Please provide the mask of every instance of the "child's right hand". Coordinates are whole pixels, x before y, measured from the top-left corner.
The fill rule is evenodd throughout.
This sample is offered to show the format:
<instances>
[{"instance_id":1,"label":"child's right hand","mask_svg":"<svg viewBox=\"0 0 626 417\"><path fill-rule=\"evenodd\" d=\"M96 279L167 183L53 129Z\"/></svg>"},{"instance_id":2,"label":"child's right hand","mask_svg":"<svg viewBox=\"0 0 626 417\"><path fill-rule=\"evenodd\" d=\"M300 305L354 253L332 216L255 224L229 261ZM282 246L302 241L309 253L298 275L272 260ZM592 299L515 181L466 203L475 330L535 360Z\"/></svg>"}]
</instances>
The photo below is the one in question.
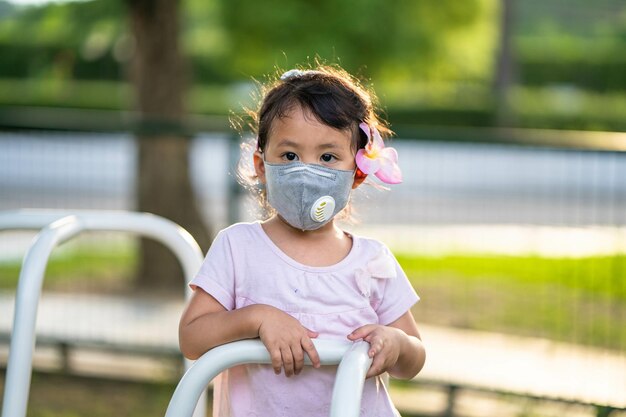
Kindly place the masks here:
<instances>
[{"instance_id":1,"label":"child's right hand","mask_svg":"<svg viewBox=\"0 0 626 417\"><path fill-rule=\"evenodd\" d=\"M270 354L273 368L276 374L280 374L282 367L287 377L299 374L304 365L304 353L306 352L315 368L320 367L320 361L319 356L311 339L317 337L318 333L310 330L301 325L299 321L288 314L276 308L266 305L263 309L261 321L258 332L261 340L264 344Z\"/></svg>"}]
</instances>

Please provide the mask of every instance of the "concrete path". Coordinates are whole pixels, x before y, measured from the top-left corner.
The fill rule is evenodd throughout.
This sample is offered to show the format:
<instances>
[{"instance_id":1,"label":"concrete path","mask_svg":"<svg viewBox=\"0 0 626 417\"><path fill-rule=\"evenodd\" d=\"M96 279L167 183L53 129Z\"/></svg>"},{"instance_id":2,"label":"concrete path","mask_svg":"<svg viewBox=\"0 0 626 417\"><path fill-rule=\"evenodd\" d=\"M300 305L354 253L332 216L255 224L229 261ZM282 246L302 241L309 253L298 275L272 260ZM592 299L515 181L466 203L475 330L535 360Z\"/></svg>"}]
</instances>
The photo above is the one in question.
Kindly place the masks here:
<instances>
[{"instance_id":1,"label":"concrete path","mask_svg":"<svg viewBox=\"0 0 626 417\"><path fill-rule=\"evenodd\" d=\"M420 329L428 351L427 365L419 377L434 381L470 385L483 388L490 388L570 400L578 400L621 408L626 407L626 352L617 352L552 342L547 340L422 325ZM50 294L43 295L39 308L37 333L43 337L86 342L153 347L159 346L170 352L177 350L177 324L183 305L182 301L139 300L107 296ZM12 326L13 296L0 293L0 334L8 334ZM132 368L127 362L108 365L126 367L130 373ZM0 355L5 361L6 355Z\"/></svg>"},{"instance_id":2,"label":"concrete path","mask_svg":"<svg viewBox=\"0 0 626 417\"><path fill-rule=\"evenodd\" d=\"M569 226L547 226L520 224L498 224L418 225L392 224L362 225L345 225L346 229L358 235L375 237L386 243L396 253L415 253L434 256L452 253L473 254L489 254L515 256L532 255L540 255L544 257L582 257L626 253L626 227L600 226L573 227ZM36 234L32 231L14 231L0 233L0 262L15 262L21 260ZM117 233L100 233L94 237L81 237L82 244L100 245L104 242L117 248L131 245L133 241L130 236ZM54 250L56 254L72 250L72 242Z\"/></svg>"}]
</instances>

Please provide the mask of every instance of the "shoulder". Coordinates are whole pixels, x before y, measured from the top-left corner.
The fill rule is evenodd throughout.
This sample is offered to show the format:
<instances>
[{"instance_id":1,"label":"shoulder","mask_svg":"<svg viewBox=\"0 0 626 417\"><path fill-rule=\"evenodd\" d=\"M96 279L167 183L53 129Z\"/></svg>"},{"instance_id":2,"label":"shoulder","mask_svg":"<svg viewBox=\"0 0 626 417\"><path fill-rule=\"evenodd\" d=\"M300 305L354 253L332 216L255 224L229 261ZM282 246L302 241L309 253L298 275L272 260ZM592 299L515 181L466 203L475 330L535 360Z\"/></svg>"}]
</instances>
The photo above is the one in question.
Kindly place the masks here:
<instances>
[{"instance_id":1,"label":"shoulder","mask_svg":"<svg viewBox=\"0 0 626 417\"><path fill-rule=\"evenodd\" d=\"M236 239L244 237L259 235L260 224L257 222L239 222L241 223L236 223L225 228L220 231L217 236L224 238L231 239Z\"/></svg>"},{"instance_id":2,"label":"shoulder","mask_svg":"<svg viewBox=\"0 0 626 417\"><path fill-rule=\"evenodd\" d=\"M388 247L382 242L376 239L356 235L352 234L353 241L356 251L355 257L358 267L371 272L373 276L383 277L393 277L397 275L397 271L398 263L394 255Z\"/></svg>"},{"instance_id":3,"label":"shoulder","mask_svg":"<svg viewBox=\"0 0 626 417\"><path fill-rule=\"evenodd\" d=\"M261 225L257 222L242 222L240 223L236 223L219 231L212 242L211 246L229 246L242 247L242 246L259 242Z\"/></svg>"},{"instance_id":4,"label":"shoulder","mask_svg":"<svg viewBox=\"0 0 626 417\"><path fill-rule=\"evenodd\" d=\"M376 256L382 253L393 256L389 248L384 243L377 239L361 236L356 234L350 233L353 239L354 244L357 245L360 255L360 259L368 259Z\"/></svg>"}]
</instances>

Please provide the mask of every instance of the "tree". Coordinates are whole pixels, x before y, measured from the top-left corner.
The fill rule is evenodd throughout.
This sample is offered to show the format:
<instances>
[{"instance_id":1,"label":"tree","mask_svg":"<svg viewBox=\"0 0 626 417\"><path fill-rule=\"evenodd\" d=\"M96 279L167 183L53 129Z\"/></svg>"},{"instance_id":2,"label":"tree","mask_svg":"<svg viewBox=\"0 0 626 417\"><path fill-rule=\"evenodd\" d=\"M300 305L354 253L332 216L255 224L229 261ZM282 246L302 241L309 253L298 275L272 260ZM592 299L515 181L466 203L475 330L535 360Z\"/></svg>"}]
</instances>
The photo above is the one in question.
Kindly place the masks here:
<instances>
[{"instance_id":1,"label":"tree","mask_svg":"<svg viewBox=\"0 0 626 417\"><path fill-rule=\"evenodd\" d=\"M129 10L131 27L135 42L135 53L131 73L136 95L136 106L140 115L139 130L137 134L138 158L137 209L163 216L177 223L190 232L205 250L209 245L210 235L201 218L196 202L190 178L188 157L190 140L183 132L184 113L185 71L179 44L179 0L126 0ZM172 254L155 242L142 238L140 249L140 257L136 284L142 288L161 289L184 288L174 277L181 276L181 270Z\"/></svg>"},{"instance_id":2,"label":"tree","mask_svg":"<svg viewBox=\"0 0 626 417\"><path fill-rule=\"evenodd\" d=\"M512 36L515 17L515 0L500 0L500 27L499 46L496 51L497 55L495 60L496 66L494 73L493 93L495 108L495 124L499 126L509 126L513 124L513 115L509 100L510 87L514 84L516 75L515 66L515 56L513 48L513 41Z\"/></svg>"}]
</instances>

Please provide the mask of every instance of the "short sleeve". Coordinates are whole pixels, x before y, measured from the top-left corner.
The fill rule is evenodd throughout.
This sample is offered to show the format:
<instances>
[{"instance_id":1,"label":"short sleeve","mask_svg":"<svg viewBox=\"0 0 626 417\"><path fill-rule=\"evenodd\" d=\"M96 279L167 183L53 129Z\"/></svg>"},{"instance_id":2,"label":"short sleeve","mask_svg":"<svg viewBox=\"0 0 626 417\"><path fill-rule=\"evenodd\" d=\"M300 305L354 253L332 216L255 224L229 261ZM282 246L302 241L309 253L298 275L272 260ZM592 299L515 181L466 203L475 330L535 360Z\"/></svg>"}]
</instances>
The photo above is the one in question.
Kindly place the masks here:
<instances>
[{"instance_id":1,"label":"short sleeve","mask_svg":"<svg viewBox=\"0 0 626 417\"><path fill-rule=\"evenodd\" d=\"M191 288L195 291L198 287L205 291L213 297L228 310L235 309L235 271L233 254L228 235L223 229L218 234L212 243L199 271L189 284Z\"/></svg>"},{"instance_id":2,"label":"short sleeve","mask_svg":"<svg viewBox=\"0 0 626 417\"><path fill-rule=\"evenodd\" d=\"M380 324L387 325L393 322L399 318L410 309L413 305L417 303L420 299L397 260L386 247L382 250L386 250L393 260L396 272L396 276L390 279L378 280L379 289L378 293L380 297L375 309L378 316Z\"/></svg>"}]
</instances>

